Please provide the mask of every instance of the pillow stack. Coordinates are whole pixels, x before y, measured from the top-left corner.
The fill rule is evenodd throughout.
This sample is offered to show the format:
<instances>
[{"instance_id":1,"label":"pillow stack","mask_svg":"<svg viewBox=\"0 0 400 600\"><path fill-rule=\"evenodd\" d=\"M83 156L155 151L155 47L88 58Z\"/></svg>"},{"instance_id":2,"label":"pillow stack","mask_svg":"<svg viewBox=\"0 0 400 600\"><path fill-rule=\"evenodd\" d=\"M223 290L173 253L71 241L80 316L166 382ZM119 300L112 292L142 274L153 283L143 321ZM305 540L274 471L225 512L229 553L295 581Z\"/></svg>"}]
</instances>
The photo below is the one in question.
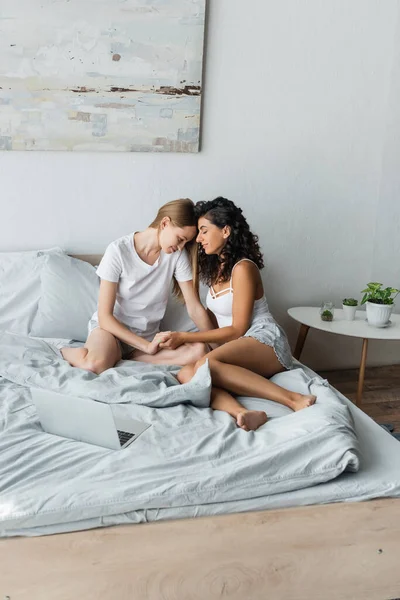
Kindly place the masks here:
<instances>
[{"instance_id":1,"label":"pillow stack","mask_svg":"<svg viewBox=\"0 0 400 600\"><path fill-rule=\"evenodd\" d=\"M0 329L23 335L72 339L85 342L87 335L87 324L97 305L99 281L94 269L90 264L68 256L59 248L26 252L0 253Z\"/></svg>"},{"instance_id":2,"label":"pillow stack","mask_svg":"<svg viewBox=\"0 0 400 600\"><path fill-rule=\"evenodd\" d=\"M33 320L36 314L41 293L41 271L44 265L46 257L54 253L62 253L61 248L53 248L48 250L40 250L36 251L0 253L0 330L5 330L21 334L29 334Z\"/></svg>"}]
</instances>

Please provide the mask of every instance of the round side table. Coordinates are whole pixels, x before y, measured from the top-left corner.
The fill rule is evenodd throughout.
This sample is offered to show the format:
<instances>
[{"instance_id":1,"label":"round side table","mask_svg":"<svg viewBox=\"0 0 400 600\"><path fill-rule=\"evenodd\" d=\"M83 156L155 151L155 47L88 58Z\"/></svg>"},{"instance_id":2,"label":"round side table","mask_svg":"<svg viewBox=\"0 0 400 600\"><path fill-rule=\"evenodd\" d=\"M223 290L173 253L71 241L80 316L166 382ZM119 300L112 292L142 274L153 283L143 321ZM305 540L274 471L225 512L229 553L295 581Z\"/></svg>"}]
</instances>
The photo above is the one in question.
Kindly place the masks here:
<instances>
[{"instance_id":1,"label":"round side table","mask_svg":"<svg viewBox=\"0 0 400 600\"><path fill-rule=\"evenodd\" d=\"M356 400L356 405L361 404L368 347L368 340L395 340L400 341L400 314L391 314L390 325L384 328L377 328L369 325L366 320L366 312L360 310L356 312L356 316L354 321L345 320L342 309L334 309L334 319L330 322L322 321L320 315L320 309L317 307L293 307L288 310L288 315L301 324L295 349L293 355L296 359L300 358L309 329L312 328L334 334L360 338L363 340L358 385Z\"/></svg>"}]
</instances>

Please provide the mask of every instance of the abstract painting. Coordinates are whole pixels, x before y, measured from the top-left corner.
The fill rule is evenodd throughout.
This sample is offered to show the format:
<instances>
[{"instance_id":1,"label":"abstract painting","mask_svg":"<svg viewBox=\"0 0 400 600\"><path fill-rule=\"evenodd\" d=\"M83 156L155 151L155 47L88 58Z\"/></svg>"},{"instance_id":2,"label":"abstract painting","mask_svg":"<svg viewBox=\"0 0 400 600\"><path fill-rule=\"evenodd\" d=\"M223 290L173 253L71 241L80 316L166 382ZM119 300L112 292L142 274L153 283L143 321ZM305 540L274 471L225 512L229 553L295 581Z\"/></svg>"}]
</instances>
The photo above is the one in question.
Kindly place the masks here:
<instances>
[{"instance_id":1,"label":"abstract painting","mask_svg":"<svg viewBox=\"0 0 400 600\"><path fill-rule=\"evenodd\" d=\"M199 143L205 13L206 0L0 0L0 150L122 151L135 152L198 152Z\"/></svg>"}]
</instances>

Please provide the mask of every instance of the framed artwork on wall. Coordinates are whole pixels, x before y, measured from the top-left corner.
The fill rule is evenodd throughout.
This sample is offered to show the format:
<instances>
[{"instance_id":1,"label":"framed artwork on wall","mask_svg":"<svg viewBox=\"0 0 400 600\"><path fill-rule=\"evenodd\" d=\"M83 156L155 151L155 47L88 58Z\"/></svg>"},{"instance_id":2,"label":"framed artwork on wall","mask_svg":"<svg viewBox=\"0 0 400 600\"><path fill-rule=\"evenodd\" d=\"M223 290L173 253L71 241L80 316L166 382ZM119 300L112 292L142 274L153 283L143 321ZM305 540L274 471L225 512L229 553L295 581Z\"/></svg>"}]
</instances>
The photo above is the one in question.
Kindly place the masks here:
<instances>
[{"instance_id":1,"label":"framed artwork on wall","mask_svg":"<svg viewBox=\"0 0 400 600\"><path fill-rule=\"evenodd\" d=\"M199 152L203 56L206 0L0 0L0 150L124 151L129 152Z\"/></svg>"}]
</instances>

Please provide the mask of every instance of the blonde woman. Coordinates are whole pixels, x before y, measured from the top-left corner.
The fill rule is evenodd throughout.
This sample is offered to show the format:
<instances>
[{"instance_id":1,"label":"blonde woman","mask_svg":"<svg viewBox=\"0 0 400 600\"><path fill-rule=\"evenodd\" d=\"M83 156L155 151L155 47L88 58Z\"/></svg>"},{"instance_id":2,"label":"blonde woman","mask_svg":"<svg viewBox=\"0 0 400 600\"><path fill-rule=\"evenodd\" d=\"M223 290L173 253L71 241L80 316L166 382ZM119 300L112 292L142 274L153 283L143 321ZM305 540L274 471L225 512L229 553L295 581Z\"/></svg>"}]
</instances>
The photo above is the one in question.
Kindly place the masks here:
<instances>
[{"instance_id":1,"label":"blonde woman","mask_svg":"<svg viewBox=\"0 0 400 600\"><path fill-rule=\"evenodd\" d=\"M198 361L205 353L204 343L182 344L176 349L161 349L160 344L168 338L169 332L160 333L159 326L164 315L172 282L176 296L185 302L190 317L201 331L212 328L212 324L198 297L196 286L193 282L192 272L196 273L197 249L194 241L197 231L193 201L181 198L161 206L154 221L143 231L129 234L114 241L107 248L96 272L101 279L98 303L98 309L91 318L88 328L89 335L83 348L62 348L62 355L69 364L98 374L112 367L122 358L157 364L173 364L182 366ZM189 253L192 259L193 271Z\"/></svg>"}]
</instances>

